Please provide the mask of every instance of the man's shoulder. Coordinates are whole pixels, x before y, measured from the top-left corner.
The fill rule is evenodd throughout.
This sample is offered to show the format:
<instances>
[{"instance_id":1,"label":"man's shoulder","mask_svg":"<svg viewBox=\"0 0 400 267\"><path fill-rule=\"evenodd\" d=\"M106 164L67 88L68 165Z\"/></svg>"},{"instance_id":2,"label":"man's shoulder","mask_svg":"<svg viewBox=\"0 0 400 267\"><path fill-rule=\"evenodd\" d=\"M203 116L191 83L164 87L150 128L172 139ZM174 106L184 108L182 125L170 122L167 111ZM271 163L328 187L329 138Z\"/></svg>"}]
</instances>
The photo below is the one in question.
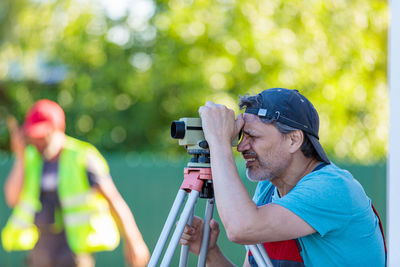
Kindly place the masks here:
<instances>
[{"instance_id":1,"label":"man's shoulder","mask_svg":"<svg viewBox=\"0 0 400 267\"><path fill-rule=\"evenodd\" d=\"M329 174L333 176L352 176L350 172L349 171L338 166L332 162L330 162L330 163L321 168L316 171L310 173L310 174L319 175L325 175Z\"/></svg>"},{"instance_id":2,"label":"man's shoulder","mask_svg":"<svg viewBox=\"0 0 400 267\"><path fill-rule=\"evenodd\" d=\"M72 151L74 153L78 153L79 155L77 158L83 162L89 177L90 183L98 183L104 177L109 177L109 168L107 162L101 154L96 148L96 147L89 143L66 135L66 143L64 149Z\"/></svg>"},{"instance_id":3,"label":"man's shoulder","mask_svg":"<svg viewBox=\"0 0 400 267\"><path fill-rule=\"evenodd\" d=\"M65 148L70 149L78 149L82 150L91 149L96 149L93 145L85 141L80 140L76 138L70 136L66 136Z\"/></svg>"},{"instance_id":4,"label":"man's shoulder","mask_svg":"<svg viewBox=\"0 0 400 267\"><path fill-rule=\"evenodd\" d=\"M332 162L330 163L316 171L314 171L308 174L299 181L299 183L310 183L310 182L318 184L336 184L351 183L356 182L356 181L353 176L350 172L337 166L333 163Z\"/></svg>"},{"instance_id":5,"label":"man's shoulder","mask_svg":"<svg viewBox=\"0 0 400 267\"><path fill-rule=\"evenodd\" d=\"M350 172L335 165L332 163L323 168L307 175L301 180L299 182L294 189L293 192L307 193L306 195L312 194L318 197L319 200L326 199L328 204L333 199L340 200L342 201L336 201L337 203L341 202L346 203L346 201L351 201L355 198L366 200L368 199L362 186L353 176Z\"/></svg>"},{"instance_id":6,"label":"man's shoulder","mask_svg":"<svg viewBox=\"0 0 400 267\"><path fill-rule=\"evenodd\" d=\"M80 155L85 161L87 165L107 165L105 160L104 158L94 145L93 145L89 143L69 136L66 136L66 141L64 147L65 150L67 150L80 154Z\"/></svg>"}]
</instances>

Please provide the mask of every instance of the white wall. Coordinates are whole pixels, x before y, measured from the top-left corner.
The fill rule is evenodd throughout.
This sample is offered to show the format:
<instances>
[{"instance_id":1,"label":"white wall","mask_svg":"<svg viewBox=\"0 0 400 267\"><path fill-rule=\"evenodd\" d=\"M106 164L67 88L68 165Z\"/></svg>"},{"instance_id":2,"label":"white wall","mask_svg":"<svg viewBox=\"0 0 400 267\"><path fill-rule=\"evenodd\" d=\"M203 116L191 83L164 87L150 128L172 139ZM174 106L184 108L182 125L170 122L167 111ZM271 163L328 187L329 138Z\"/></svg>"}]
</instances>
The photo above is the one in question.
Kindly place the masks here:
<instances>
[{"instance_id":1,"label":"white wall","mask_svg":"<svg viewBox=\"0 0 400 267\"><path fill-rule=\"evenodd\" d=\"M387 225L388 259L388 266L393 267L400 266L400 0L390 0L391 17L389 35L389 79L390 101L390 126L389 149L388 167L387 188Z\"/></svg>"}]
</instances>

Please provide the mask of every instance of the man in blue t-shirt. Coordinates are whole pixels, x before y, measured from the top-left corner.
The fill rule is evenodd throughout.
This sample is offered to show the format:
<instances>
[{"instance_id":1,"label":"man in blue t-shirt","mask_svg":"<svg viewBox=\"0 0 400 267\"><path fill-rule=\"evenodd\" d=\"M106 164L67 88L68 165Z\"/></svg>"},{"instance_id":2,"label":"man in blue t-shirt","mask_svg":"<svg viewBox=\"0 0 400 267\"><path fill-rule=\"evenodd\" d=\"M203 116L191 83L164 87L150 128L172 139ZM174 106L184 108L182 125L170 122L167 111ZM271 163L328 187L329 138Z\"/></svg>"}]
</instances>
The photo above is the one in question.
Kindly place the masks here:
<instances>
[{"instance_id":1,"label":"man in blue t-shirt","mask_svg":"<svg viewBox=\"0 0 400 267\"><path fill-rule=\"evenodd\" d=\"M271 259L274 266L385 266L385 253L384 240L378 218L362 187L350 174L331 163L319 142L319 117L311 102L297 91L280 88L267 89L256 96L243 96L238 105L246 111L235 119L233 111L224 106L208 102L199 109L204 133L210 148L211 164L216 202L220 217L229 239L234 242L245 245L263 243ZM252 201L238 174L231 147L231 139L243 130L243 137L237 148L246 161L247 176L250 180L259 182L255 195ZM210 221L211 230L209 248L207 256L207 266L234 266L225 256L216 243L220 226L214 221ZM186 227L181 239L182 244L189 245L192 252L198 255L203 227L200 218L195 218L192 227ZM252 255L247 253L243 266L257 266Z\"/></svg>"}]
</instances>

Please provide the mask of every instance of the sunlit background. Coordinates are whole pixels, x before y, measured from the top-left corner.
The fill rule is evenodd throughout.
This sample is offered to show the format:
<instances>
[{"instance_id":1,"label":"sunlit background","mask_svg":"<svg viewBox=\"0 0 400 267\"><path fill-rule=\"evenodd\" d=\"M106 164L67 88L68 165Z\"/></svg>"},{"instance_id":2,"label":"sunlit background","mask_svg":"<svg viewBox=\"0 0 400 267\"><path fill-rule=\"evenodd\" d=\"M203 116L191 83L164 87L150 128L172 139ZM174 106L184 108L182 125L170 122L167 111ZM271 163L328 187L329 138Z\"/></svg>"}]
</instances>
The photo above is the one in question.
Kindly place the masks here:
<instances>
[{"instance_id":1,"label":"sunlit background","mask_svg":"<svg viewBox=\"0 0 400 267\"><path fill-rule=\"evenodd\" d=\"M168 136L170 122L181 117L197 116L197 108L209 99L225 104L236 110L238 95L249 93L254 94L271 87L295 88L311 99L320 114L321 120L320 138L330 157L369 164L384 160L387 152L388 126L387 51L388 8L386 1L344 0L285 1L233 0L205 1L174 0L166 1L138 0L89 1L63 0L2 0L0 4L0 110L2 118L7 114L13 114L22 123L25 112L34 101L44 97L58 101L67 113L67 133L91 142L103 150L120 152L149 151L156 153L179 153L174 140ZM8 150L8 134L2 119L0 142L1 150Z\"/></svg>"},{"instance_id":2,"label":"sunlit background","mask_svg":"<svg viewBox=\"0 0 400 267\"><path fill-rule=\"evenodd\" d=\"M66 112L67 134L92 143L104 154L110 165L111 173L118 188L133 211L138 225L149 248L153 249L182 179L182 170L188 159L186 152L170 135L171 122L182 117L198 116L198 108L208 100L224 104L238 112L237 102L239 95L254 94L271 87L283 87L297 89L313 102L320 115L320 140L330 158L340 166L349 169L364 187L385 223L386 217L386 161L388 146L389 102L387 64L388 2L380 0L164 0L0 0L0 186L4 183L13 161L9 145L9 135L5 121L6 115L14 115L21 125L28 108L38 99L47 98L58 102ZM228 241L222 228L219 244L236 265L243 264L244 248ZM115 252L96 255L98 266L124 266L121 245ZM0 248L0 266L23 266L24 253L6 253ZM0 193L0 229L11 211L4 203L4 196ZM256 185L246 181L243 161L237 157L239 171L251 195ZM178 258L174 258L172 266L178 266ZM191 259L189 266L194 266L196 259Z\"/></svg>"}]
</instances>

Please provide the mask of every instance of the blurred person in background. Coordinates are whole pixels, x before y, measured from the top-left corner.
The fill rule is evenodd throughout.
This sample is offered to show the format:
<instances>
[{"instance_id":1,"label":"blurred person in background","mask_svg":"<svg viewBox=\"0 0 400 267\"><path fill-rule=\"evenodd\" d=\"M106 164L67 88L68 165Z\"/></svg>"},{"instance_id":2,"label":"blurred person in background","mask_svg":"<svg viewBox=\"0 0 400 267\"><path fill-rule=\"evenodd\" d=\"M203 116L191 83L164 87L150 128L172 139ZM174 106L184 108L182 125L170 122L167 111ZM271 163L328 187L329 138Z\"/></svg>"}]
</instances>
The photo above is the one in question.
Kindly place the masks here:
<instances>
[{"instance_id":1,"label":"blurred person in background","mask_svg":"<svg viewBox=\"0 0 400 267\"><path fill-rule=\"evenodd\" d=\"M43 99L36 102L27 113L23 126L19 128L13 116L8 119L12 149L15 154L15 162L5 184L5 195L7 204L14 209L2 232L2 241L4 249L8 251L23 250L31 250L27 260L28 265L33 267L78 266L90 267L95 265L92 253L97 251L112 250L118 246L120 240L118 229L120 229L124 240L124 252L128 266L146 266L150 253L137 226L133 215L112 181L106 161L94 146L65 135L65 116L61 107L53 101Z\"/></svg>"},{"instance_id":2,"label":"blurred person in background","mask_svg":"<svg viewBox=\"0 0 400 267\"><path fill-rule=\"evenodd\" d=\"M263 243L266 250L274 266L300 267L305 266L385 266L386 248L384 243L383 230L378 216L363 188L349 172L338 167L329 160L319 141L319 119L318 114L311 102L297 91L280 88L272 88L253 96L243 96L240 100L239 107L246 110L235 119L234 111L210 101L199 109L203 130L210 149L212 175L217 208L228 237L233 242L245 245ZM232 151L231 141L241 130L244 132L237 149L246 161L247 178L258 183L253 201L239 176ZM210 223L211 231L207 259L207 266L233 266L216 243L219 232L218 223L214 219ZM202 220L196 217L191 227L186 226L180 244L189 245L192 253L199 254L203 224ZM251 251L247 251L243 266L257 266Z\"/></svg>"}]
</instances>

